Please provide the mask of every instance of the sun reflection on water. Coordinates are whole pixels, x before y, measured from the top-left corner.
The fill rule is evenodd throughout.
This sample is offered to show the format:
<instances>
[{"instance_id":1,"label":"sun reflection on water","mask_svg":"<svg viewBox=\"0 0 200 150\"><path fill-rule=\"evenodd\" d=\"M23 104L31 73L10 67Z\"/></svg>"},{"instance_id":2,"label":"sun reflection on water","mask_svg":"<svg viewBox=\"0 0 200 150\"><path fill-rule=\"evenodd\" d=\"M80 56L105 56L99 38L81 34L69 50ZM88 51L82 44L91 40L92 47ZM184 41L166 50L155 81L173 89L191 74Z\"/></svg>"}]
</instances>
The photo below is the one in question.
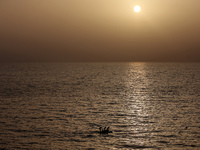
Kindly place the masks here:
<instances>
[{"instance_id":1,"label":"sun reflection on water","mask_svg":"<svg viewBox=\"0 0 200 150\"><path fill-rule=\"evenodd\" d=\"M125 113L127 114L126 121L128 128L128 134L132 134L131 135L132 138L127 141L129 143L133 143L137 144L142 145L145 143L144 139L140 137L149 137L149 131L153 129L149 123L151 118L152 120L153 118L152 110L148 107L150 106L149 97L148 87L149 81L147 77L146 70L146 64L144 63L129 63L130 67L127 70L126 86L129 90L126 94L126 109L124 109ZM135 137L139 137L140 138L135 138Z\"/></svg>"}]
</instances>

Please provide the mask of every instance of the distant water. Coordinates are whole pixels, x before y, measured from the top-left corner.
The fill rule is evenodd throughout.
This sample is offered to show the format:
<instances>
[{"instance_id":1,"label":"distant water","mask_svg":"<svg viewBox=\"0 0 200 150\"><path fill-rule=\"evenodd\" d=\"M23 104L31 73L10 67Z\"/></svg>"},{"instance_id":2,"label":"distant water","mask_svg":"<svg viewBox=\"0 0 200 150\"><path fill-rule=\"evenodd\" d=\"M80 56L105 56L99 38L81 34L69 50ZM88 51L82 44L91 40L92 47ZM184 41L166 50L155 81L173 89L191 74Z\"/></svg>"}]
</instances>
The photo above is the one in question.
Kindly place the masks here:
<instances>
[{"instance_id":1,"label":"distant water","mask_svg":"<svg viewBox=\"0 0 200 150\"><path fill-rule=\"evenodd\" d=\"M37 64L22 64L0 64L0 149L80 149L140 149L163 149L180 150L187 149L189 150L200 149L200 63L79 63L71 64L67 63ZM99 127L109 126L113 133L102 135L98 133Z\"/></svg>"}]
</instances>

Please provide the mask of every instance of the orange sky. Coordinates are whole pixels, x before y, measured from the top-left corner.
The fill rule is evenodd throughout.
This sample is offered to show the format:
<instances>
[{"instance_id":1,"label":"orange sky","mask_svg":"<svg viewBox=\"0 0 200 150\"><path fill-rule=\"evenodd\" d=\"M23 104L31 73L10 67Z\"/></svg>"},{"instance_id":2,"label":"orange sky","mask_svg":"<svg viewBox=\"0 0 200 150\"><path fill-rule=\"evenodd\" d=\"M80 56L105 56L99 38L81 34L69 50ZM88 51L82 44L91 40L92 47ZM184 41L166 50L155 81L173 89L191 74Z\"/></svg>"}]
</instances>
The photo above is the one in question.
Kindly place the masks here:
<instances>
[{"instance_id":1,"label":"orange sky","mask_svg":"<svg viewBox=\"0 0 200 150\"><path fill-rule=\"evenodd\" d=\"M0 61L64 61L68 62L75 61L200 61L200 0L0 0ZM142 9L140 13L135 13L132 8L136 5L140 5Z\"/></svg>"}]
</instances>

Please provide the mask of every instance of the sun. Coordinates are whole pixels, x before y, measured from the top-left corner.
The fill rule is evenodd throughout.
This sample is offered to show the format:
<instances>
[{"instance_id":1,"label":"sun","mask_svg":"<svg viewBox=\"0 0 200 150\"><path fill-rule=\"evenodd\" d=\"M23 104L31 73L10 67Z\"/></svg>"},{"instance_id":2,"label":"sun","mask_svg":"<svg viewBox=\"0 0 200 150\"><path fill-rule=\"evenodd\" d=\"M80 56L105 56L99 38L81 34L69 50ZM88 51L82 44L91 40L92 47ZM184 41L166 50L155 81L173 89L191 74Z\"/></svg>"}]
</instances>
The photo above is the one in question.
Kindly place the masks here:
<instances>
[{"instance_id":1,"label":"sun","mask_svg":"<svg viewBox=\"0 0 200 150\"><path fill-rule=\"evenodd\" d=\"M134 11L136 12L140 12L141 11L141 7L139 5L135 5L137 6L134 6Z\"/></svg>"}]
</instances>

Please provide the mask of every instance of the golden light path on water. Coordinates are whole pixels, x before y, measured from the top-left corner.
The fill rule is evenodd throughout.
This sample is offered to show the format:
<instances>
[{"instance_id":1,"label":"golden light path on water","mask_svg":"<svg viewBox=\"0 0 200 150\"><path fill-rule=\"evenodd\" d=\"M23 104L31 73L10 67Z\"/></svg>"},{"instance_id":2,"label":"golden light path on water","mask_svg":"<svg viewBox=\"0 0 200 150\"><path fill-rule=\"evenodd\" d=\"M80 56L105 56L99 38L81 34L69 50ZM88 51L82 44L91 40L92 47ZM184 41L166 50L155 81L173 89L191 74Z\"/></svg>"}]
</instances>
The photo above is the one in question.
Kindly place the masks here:
<instances>
[{"instance_id":1,"label":"golden light path on water","mask_svg":"<svg viewBox=\"0 0 200 150\"><path fill-rule=\"evenodd\" d=\"M149 102L148 101L148 96L149 98L148 92L146 92L147 87L149 82L147 77L146 76L145 63L130 63L130 70L127 70L127 75L128 75L126 84L127 88L127 89L131 89L127 96L127 103L128 109L125 110L127 115L127 125L131 127L128 129L131 134L132 131L133 136L125 141L129 144L134 143L140 145L146 144L140 139L142 138L135 138L136 136L139 137L143 137L148 136L146 131L150 131L151 126L147 125L145 125L141 122L145 122L147 120L144 118L147 118L152 115L150 111L148 109Z\"/></svg>"}]
</instances>

